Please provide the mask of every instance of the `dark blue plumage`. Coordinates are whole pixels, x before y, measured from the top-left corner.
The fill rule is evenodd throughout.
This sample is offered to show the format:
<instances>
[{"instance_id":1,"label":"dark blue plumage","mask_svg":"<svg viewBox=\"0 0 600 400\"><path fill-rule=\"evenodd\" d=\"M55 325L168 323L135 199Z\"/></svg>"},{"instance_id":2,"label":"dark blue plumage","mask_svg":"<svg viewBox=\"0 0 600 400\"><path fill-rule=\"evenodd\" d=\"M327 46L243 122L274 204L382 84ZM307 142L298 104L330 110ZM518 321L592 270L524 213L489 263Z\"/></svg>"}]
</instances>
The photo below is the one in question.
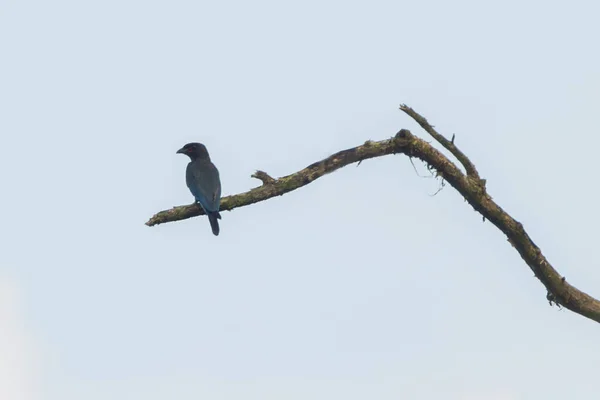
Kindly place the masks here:
<instances>
[{"instance_id":1,"label":"dark blue plumage","mask_svg":"<svg viewBox=\"0 0 600 400\"><path fill-rule=\"evenodd\" d=\"M221 193L221 184L218 170L212 162L205 146L199 143L189 143L176 152L189 156L191 160L187 165L186 174L186 182L197 203L199 203L207 215L214 235L219 235L219 228L218 219L222 219L219 212Z\"/></svg>"}]
</instances>

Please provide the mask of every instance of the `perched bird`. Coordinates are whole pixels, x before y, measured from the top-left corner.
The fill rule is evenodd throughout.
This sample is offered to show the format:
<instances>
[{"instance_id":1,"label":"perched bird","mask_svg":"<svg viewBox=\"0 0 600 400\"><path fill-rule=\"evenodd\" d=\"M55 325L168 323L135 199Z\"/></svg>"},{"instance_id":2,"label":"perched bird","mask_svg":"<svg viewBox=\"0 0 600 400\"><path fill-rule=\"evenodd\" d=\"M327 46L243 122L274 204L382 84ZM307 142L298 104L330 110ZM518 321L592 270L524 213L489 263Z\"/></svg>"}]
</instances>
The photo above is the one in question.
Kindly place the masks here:
<instances>
[{"instance_id":1,"label":"perched bird","mask_svg":"<svg viewBox=\"0 0 600 400\"><path fill-rule=\"evenodd\" d=\"M187 165L186 174L186 183L196 202L199 203L207 215L214 235L219 235L219 228L218 219L222 219L219 212L221 193L221 184L218 170L212 162L205 146L200 143L188 143L176 152L189 156L191 160Z\"/></svg>"}]
</instances>

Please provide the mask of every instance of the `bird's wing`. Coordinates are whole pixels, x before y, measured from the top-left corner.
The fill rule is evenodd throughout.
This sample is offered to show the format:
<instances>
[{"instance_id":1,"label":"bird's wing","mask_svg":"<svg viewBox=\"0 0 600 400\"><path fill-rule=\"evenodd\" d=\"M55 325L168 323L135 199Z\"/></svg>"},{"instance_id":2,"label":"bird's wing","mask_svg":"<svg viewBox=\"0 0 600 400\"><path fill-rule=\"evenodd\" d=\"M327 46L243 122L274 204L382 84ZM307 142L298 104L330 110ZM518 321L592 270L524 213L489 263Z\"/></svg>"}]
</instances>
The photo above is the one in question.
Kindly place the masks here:
<instances>
[{"instance_id":1,"label":"bird's wing","mask_svg":"<svg viewBox=\"0 0 600 400\"><path fill-rule=\"evenodd\" d=\"M219 211L221 192L221 187L218 169L211 162L199 161L189 163L186 172L186 179L187 185L196 199L206 211Z\"/></svg>"}]
</instances>

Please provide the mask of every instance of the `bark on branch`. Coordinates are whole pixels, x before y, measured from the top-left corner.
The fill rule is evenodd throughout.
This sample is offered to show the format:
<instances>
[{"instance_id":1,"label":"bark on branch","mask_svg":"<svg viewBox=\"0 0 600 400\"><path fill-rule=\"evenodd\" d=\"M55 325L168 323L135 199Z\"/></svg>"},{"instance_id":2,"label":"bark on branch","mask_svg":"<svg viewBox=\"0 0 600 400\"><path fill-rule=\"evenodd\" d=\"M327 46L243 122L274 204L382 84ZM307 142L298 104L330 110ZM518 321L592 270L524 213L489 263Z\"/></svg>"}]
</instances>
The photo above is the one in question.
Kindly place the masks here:
<instances>
[{"instance_id":1,"label":"bark on branch","mask_svg":"<svg viewBox=\"0 0 600 400\"><path fill-rule=\"evenodd\" d=\"M376 142L368 141L360 146L338 152L299 171L290 175L275 179L264 172L258 171L252 176L263 181L261 186L239 194L228 196L222 199L221 210L223 211L245 206L287 193L306 185L323 176L347 165L376 157L400 153L422 160L437 171L440 176L460 193L472 207L504 233L512 245L546 288L548 302L557 304L600 323L600 302L571 285L555 270L526 232L522 224L512 217L493 201L486 191L485 180L481 179L473 163L454 144L454 140L449 140L440 134L420 115L404 104L399 108L410 116L437 141L454 155L465 169L466 175L451 161L427 142L413 135L410 131L403 129L390 139ZM181 220L204 214L199 206L193 204L177 207L157 213L145 225L152 226L163 223Z\"/></svg>"},{"instance_id":2,"label":"bark on branch","mask_svg":"<svg viewBox=\"0 0 600 400\"><path fill-rule=\"evenodd\" d=\"M464 167L467 175L479 179L479 175L474 165L458 148L454 143L454 134L450 141L440 134L429 124L427 120L405 104L401 104L399 108L411 117L427 132L437 141L454 155Z\"/></svg>"}]
</instances>

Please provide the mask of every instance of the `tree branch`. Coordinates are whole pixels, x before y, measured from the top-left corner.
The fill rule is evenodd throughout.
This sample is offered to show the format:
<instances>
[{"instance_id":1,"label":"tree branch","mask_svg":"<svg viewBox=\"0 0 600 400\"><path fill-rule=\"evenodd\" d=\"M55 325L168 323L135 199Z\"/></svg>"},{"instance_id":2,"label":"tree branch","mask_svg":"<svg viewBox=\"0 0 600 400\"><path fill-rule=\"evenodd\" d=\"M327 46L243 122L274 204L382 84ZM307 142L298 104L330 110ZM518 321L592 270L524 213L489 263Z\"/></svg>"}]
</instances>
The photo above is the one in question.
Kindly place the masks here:
<instances>
[{"instance_id":1,"label":"tree branch","mask_svg":"<svg viewBox=\"0 0 600 400\"><path fill-rule=\"evenodd\" d=\"M245 206L293 191L323 176L347 165L376 157L399 153L422 160L460 193L472 207L504 233L509 241L547 290L547 298L550 304L555 303L600 323L600 302L569 284L552 266L526 232L522 224L514 219L492 200L485 189L485 180L480 179L474 165L453 143L435 131L424 118L404 104L401 109L410 116L458 159L467 171L466 175L451 161L427 142L413 135L410 131L402 129L391 139L376 142L368 141L363 145L339 152L290 175L276 179L259 170L252 176L264 182L261 186L240 194L229 196L222 199L221 207L223 211ZM204 214L199 206L193 204L173 208L156 214L145 224L149 226L185 219Z\"/></svg>"},{"instance_id":2,"label":"tree branch","mask_svg":"<svg viewBox=\"0 0 600 400\"><path fill-rule=\"evenodd\" d=\"M436 131L429 123L426 119L405 104L401 104L399 109L403 111L416 121L419 125L452 154L463 166L468 176L472 177L479 180L479 175L474 165L464 153L462 153L454 143L455 135L453 135L450 141Z\"/></svg>"},{"instance_id":3,"label":"tree branch","mask_svg":"<svg viewBox=\"0 0 600 400\"><path fill-rule=\"evenodd\" d=\"M277 179L273 179L263 171L258 171L251 176L263 181L263 185L243 193L229 196L222 198L220 210L225 211L245 206L287 193L306 185L323 176L349 164L376 157L402 152L409 144L413 137L408 130L401 130L394 138L378 142L367 141L364 145L341 151L321 161L314 163L300 171ZM176 207L157 213L147 221L145 225L152 226L163 223L181 220L205 214L201 207L195 204Z\"/></svg>"}]
</instances>

